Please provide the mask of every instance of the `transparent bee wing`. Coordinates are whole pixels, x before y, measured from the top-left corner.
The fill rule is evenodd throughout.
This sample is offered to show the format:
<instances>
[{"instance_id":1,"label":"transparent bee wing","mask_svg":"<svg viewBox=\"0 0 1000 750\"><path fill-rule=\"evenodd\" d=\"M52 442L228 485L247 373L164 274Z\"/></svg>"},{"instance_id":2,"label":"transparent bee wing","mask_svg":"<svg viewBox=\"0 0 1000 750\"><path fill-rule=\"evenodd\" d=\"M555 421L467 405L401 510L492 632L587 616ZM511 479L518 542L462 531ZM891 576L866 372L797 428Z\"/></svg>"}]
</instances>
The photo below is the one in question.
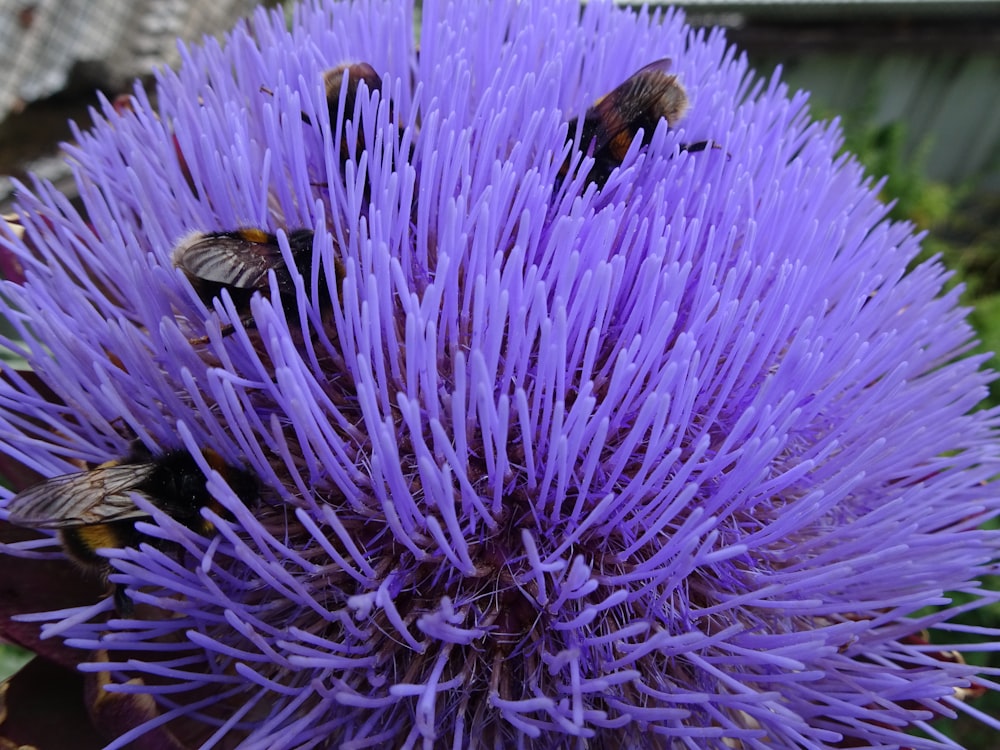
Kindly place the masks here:
<instances>
[{"instance_id":1,"label":"transparent bee wing","mask_svg":"<svg viewBox=\"0 0 1000 750\"><path fill-rule=\"evenodd\" d=\"M234 288L258 290L266 288L268 270L285 268L285 263L276 237L255 231L196 235L181 243L175 251L173 259L174 264L190 277Z\"/></svg>"},{"instance_id":2,"label":"transparent bee wing","mask_svg":"<svg viewBox=\"0 0 1000 750\"><path fill-rule=\"evenodd\" d=\"M131 501L130 494L153 473L153 464L118 464L99 467L89 471L58 476L35 485L13 497L7 506L10 522L18 525L44 529L54 529L103 523L147 516Z\"/></svg>"}]
</instances>

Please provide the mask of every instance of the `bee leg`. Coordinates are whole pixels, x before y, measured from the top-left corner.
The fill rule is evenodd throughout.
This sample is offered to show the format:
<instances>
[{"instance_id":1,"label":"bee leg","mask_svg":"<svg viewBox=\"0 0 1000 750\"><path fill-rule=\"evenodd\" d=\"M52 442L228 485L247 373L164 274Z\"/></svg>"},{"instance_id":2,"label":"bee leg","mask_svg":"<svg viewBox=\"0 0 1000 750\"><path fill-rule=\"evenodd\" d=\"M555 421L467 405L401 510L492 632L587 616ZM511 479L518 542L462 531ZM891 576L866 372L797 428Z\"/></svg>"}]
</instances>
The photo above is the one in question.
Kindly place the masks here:
<instances>
[{"instance_id":1,"label":"bee leg","mask_svg":"<svg viewBox=\"0 0 1000 750\"><path fill-rule=\"evenodd\" d=\"M699 152L704 151L710 148L719 150L723 149L721 145L713 140L705 140L689 144L682 144L678 147L681 151L694 152ZM727 159L731 157L731 155L727 153Z\"/></svg>"},{"instance_id":2,"label":"bee leg","mask_svg":"<svg viewBox=\"0 0 1000 750\"><path fill-rule=\"evenodd\" d=\"M203 336L188 338L188 343L193 346L207 345L210 341L208 334ZM223 337L229 336L235 332L235 325L232 323L227 323L221 326L220 331ZM249 317L240 320L245 329L250 330L257 328L253 317Z\"/></svg>"},{"instance_id":3,"label":"bee leg","mask_svg":"<svg viewBox=\"0 0 1000 750\"><path fill-rule=\"evenodd\" d=\"M134 612L134 603L128 595L126 586L122 584L115 584L113 597L116 610L121 617L130 617Z\"/></svg>"},{"instance_id":4,"label":"bee leg","mask_svg":"<svg viewBox=\"0 0 1000 750\"><path fill-rule=\"evenodd\" d=\"M722 148L713 141L708 140L704 140L690 144L681 144L679 148L683 151L694 152L698 152L703 151L710 147L715 148Z\"/></svg>"}]
</instances>

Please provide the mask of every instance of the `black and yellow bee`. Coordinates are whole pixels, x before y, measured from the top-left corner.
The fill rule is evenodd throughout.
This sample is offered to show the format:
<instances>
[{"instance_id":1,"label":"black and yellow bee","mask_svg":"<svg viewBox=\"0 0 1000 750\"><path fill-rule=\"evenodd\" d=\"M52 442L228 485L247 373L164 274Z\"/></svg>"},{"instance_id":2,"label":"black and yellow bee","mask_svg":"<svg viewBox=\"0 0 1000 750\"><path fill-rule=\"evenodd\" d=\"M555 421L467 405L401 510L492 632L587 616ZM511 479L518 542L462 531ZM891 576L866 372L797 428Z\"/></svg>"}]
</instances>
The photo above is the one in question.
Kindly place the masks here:
<instances>
[{"instance_id":1,"label":"black and yellow bee","mask_svg":"<svg viewBox=\"0 0 1000 750\"><path fill-rule=\"evenodd\" d=\"M202 301L209 307L223 289L227 290L245 327L254 327L249 304L254 294L270 295L269 273L273 271L285 314L293 320L299 319L293 272L282 253L277 236L260 229L242 228L234 231L214 233L196 233L186 236L172 252L172 264L183 272ZM312 273L314 232L308 229L297 229L287 233L289 251L296 271L308 280ZM317 304L321 309L328 308L331 301L326 284L320 283ZM334 270L339 285L344 273L339 257L334 253ZM228 325L223 329L224 334L231 333L234 326Z\"/></svg>"},{"instance_id":2,"label":"black and yellow bee","mask_svg":"<svg viewBox=\"0 0 1000 750\"><path fill-rule=\"evenodd\" d=\"M669 127L674 127L686 114L689 102L685 89L676 76L668 73L672 62L665 58L646 65L610 92L596 100L585 114L580 129L580 151L585 155L593 157L594 161L586 180L602 188L613 170L620 166L637 135L642 130L642 144L646 146L650 144L659 121L665 119ZM707 148L711 144L703 142L682 146L683 150L698 151ZM578 118L569 121L569 135L572 139L578 126ZM560 180L565 177L570 167L570 158L561 167L559 173Z\"/></svg>"},{"instance_id":3,"label":"black and yellow bee","mask_svg":"<svg viewBox=\"0 0 1000 750\"><path fill-rule=\"evenodd\" d=\"M141 534L135 527L136 522L149 516L132 501L133 494L141 495L153 505L191 530L206 536L215 532L214 526L200 514L203 507L225 516L224 510L207 490L206 479L193 456L182 449L155 456L142 448L135 448L128 457L100 465L92 469L53 477L36 484L13 497L6 506L9 522L20 526L57 531L65 553L84 569L96 571L105 582L113 569L108 559L97 553L99 549L133 547L144 541L159 547L163 541ZM258 481L250 472L227 464L215 451L205 449L203 456L208 465L222 476L240 499L247 503L255 502L258 496ZM132 604L123 586L115 586L114 598L117 610L125 616L132 612Z\"/></svg>"}]
</instances>

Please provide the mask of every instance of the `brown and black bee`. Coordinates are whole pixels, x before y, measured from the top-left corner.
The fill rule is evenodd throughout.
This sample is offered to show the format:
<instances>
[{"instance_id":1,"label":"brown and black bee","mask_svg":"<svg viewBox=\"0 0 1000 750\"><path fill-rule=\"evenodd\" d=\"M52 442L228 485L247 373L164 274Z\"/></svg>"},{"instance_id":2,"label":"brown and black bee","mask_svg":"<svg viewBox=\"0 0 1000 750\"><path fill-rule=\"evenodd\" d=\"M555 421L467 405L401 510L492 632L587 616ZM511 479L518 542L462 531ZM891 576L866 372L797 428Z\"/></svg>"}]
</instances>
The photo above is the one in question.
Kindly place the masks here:
<instances>
[{"instance_id":1,"label":"brown and black bee","mask_svg":"<svg viewBox=\"0 0 1000 750\"><path fill-rule=\"evenodd\" d=\"M370 64L365 62L360 62L338 66L325 72L323 78L329 112L330 127L335 127L342 94L344 98L343 113L348 120L354 116L360 83L364 80L369 92L381 91L383 83L381 78ZM342 137L340 141L340 159L343 163L359 155L352 152L346 138ZM358 128L358 139L359 153L367 148L364 138L364 128Z\"/></svg>"},{"instance_id":2,"label":"brown and black bee","mask_svg":"<svg viewBox=\"0 0 1000 750\"><path fill-rule=\"evenodd\" d=\"M361 120L362 113L356 111L358 94L362 81L370 93L380 92L382 100L387 102L389 123L395 122L392 103L383 87L382 78L371 64L363 61L343 64L324 72L322 77L328 111L329 125L338 141L336 145L341 169L349 161L356 161L362 153L372 148L375 144L367 142L374 123L366 123ZM354 121L356 126L356 135L352 146L342 122L341 131L337 132L338 114L343 111L343 122ZM412 142L406 146L406 152L399 157L411 161L414 153L414 146ZM397 125L397 143L406 144L403 125ZM302 121L308 125L314 125L311 117L303 112L300 116ZM311 182L315 187L328 187L328 182ZM260 91L271 94L270 89L262 86Z\"/></svg>"},{"instance_id":3,"label":"brown and black bee","mask_svg":"<svg viewBox=\"0 0 1000 750\"><path fill-rule=\"evenodd\" d=\"M155 456L143 448L136 448L124 459L109 462L88 470L57 476L43 481L14 496L7 505L8 520L14 524L31 528L57 530L66 555L85 569L96 571L104 581L113 570L109 560L98 554L98 549L134 547L143 541L162 547L162 540L142 535L135 527L136 522L149 516L132 501L132 494L138 494L181 524L202 535L211 535L216 529L200 513L205 506L224 516L224 510L206 489L206 477L191 454L181 449ZM213 450L203 450L203 456L208 465L222 476L240 499L247 503L254 503L258 496L258 482L255 476L243 469L229 465ZM117 610L126 617L133 611L124 586L115 586L114 598Z\"/></svg>"},{"instance_id":4,"label":"brown and black bee","mask_svg":"<svg viewBox=\"0 0 1000 750\"><path fill-rule=\"evenodd\" d=\"M183 272L202 301L209 307L223 289L227 290L244 325L249 328L254 325L250 313L250 301L257 292L269 298L270 290L269 275L273 270L285 313L293 320L299 319L293 274L283 255L276 235L254 228L242 228L231 232L195 233L185 237L172 252L172 264ZM296 271L306 279L310 278L313 259L314 232L308 229L298 229L287 232L289 251ZM321 309L329 308L330 300L326 285L321 283L317 303ZM334 271L339 284L344 274L342 264L334 253ZM228 324L222 332L231 333L234 327Z\"/></svg>"},{"instance_id":5,"label":"brown and black bee","mask_svg":"<svg viewBox=\"0 0 1000 750\"><path fill-rule=\"evenodd\" d=\"M689 105L686 92L676 75L668 74L672 62L666 58L654 62L640 69L609 93L598 99L586 112L581 127L580 150L584 155L593 157L594 161L586 180L602 188L613 170L620 166L637 135L642 130L642 144L646 147L650 144L659 121L664 119L671 128L684 117ZM696 151L703 150L711 145L707 140L699 143L682 146L683 150ZM568 158L559 171L560 180L565 177L571 165ZM578 118L569 121L569 136L573 137L578 125Z\"/></svg>"},{"instance_id":6,"label":"brown and black bee","mask_svg":"<svg viewBox=\"0 0 1000 750\"><path fill-rule=\"evenodd\" d=\"M388 119L390 123L395 121L392 104L383 88L383 82L372 65L366 62L358 62L339 66L325 72L323 76L331 128L335 128L342 95L344 100L343 109L345 120L354 118L359 87L362 80L370 92L380 91L384 100L388 101ZM366 129L363 122L358 124L356 146L353 150L345 135L341 135L339 143L339 157L342 167L348 160L356 160L362 152L371 148L375 145L367 142ZM413 145L411 142L402 158L411 161L414 153ZM404 128L399 124L397 137L400 144L404 143Z\"/></svg>"}]
</instances>

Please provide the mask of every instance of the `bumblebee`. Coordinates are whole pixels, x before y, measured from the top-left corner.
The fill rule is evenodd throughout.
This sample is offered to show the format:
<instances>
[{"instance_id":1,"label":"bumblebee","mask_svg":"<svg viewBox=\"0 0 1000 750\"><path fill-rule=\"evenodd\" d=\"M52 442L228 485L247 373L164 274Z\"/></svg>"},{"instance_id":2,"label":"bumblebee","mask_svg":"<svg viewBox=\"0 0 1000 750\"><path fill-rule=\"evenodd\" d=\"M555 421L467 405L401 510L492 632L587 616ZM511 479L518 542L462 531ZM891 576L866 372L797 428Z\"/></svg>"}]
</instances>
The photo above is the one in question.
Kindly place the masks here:
<instances>
[{"instance_id":1,"label":"bumblebee","mask_svg":"<svg viewBox=\"0 0 1000 750\"><path fill-rule=\"evenodd\" d=\"M672 62L666 58L654 62L640 69L609 93L598 99L586 112L581 127L580 149L584 155L593 157L594 161L586 180L602 188L613 170L621 165L640 129L643 131L642 144L647 147L651 142L657 125L663 118L671 128L683 118L688 108L688 95L676 76L667 74ZM711 145L705 141L682 146L683 150L700 151ZM571 165L568 158L559 171L560 180L565 177ZM578 127L578 117L569 121L569 133L571 138Z\"/></svg>"},{"instance_id":2,"label":"bumblebee","mask_svg":"<svg viewBox=\"0 0 1000 750\"><path fill-rule=\"evenodd\" d=\"M344 117L348 119L354 116L359 85L364 80L369 92L382 91L382 79L368 62L360 62L338 66L325 72L323 78L329 112L330 127L335 129L342 91L344 94ZM345 137L340 138L340 159L343 164L357 155L352 151ZM366 149L363 129L359 128L358 135L358 144L362 152Z\"/></svg>"},{"instance_id":3,"label":"bumblebee","mask_svg":"<svg viewBox=\"0 0 1000 750\"><path fill-rule=\"evenodd\" d=\"M211 233L196 233L186 236L172 252L172 264L184 273L199 297L208 307L224 288L229 292L243 325L249 328L254 325L250 310L250 300L256 292L270 297L269 272L274 272L284 311L293 320L299 319L293 272L285 261L276 236L260 229L242 228L231 232ZM308 280L311 274L314 232L306 228L289 231L287 236L290 253L296 270ZM320 284L318 304L322 310L330 305L329 293L324 284ZM339 283L344 274L340 261L335 255L335 272ZM231 324L223 328L224 335L234 331Z\"/></svg>"},{"instance_id":4,"label":"bumblebee","mask_svg":"<svg viewBox=\"0 0 1000 750\"><path fill-rule=\"evenodd\" d=\"M131 500L132 493L142 495L152 504L191 530L207 537L215 532L214 526L201 515L201 509L206 506L222 516L225 512L207 490L205 477L191 453L181 450L171 451L155 457L143 448L135 448L126 459L108 462L93 469L53 477L32 486L11 499L6 508L11 523L31 528L57 530L64 552L81 567L98 573L105 582L113 569L109 560L98 554L98 549L134 547L143 541L159 547L163 541L138 533L134 523L150 517ZM251 473L228 464L213 450L203 450L203 456L209 466L220 473L237 495L245 502L256 501L259 483ZM133 607L124 586L117 585L114 592L115 609L124 616L131 615Z\"/></svg>"},{"instance_id":5,"label":"bumblebee","mask_svg":"<svg viewBox=\"0 0 1000 750\"><path fill-rule=\"evenodd\" d=\"M383 89L383 82L373 66L366 62L356 62L339 65L324 72L322 77L328 112L329 126L336 136L338 115L341 110L341 98L343 97L343 122L350 121L357 115L360 121L361 113L356 111L358 93L361 82L365 83L370 94L379 90L383 100L388 102L388 115L390 123L394 121L392 105ZM345 129L341 128L336 146L342 171L348 161L356 160L361 153L369 149L373 145L367 142L366 132L371 132L371 127L365 127L359 120L354 147L348 142ZM304 112L300 114L302 122L308 125L313 125L313 119ZM403 155L412 160L415 147L410 142L407 152ZM398 143L404 143L404 128L398 125ZM311 182L316 187L329 187L328 182ZM262 85L260 91L273 95L273 91ZM366 201L368 189L366 185Z\"/></svg>"},{"instance_id":6,"label":"bumblebee","mask_svg":"<svg viewBox=\"0 0 1000 750\"><path fill-rule=\"evenodd\" d=\"M394 122L392 103L383 90L383 82L372 65L366 62L358 62L339 66L325 72L323 78L329 115L330 128L335 129L342 94L344 98L343 110L345 121L354 118L359 85L363 81L370 92L379 91L388 103L388 120ZM342 168L349 160L355 160L362 152L371 148L374 144L366 143L366 128L359 124L357 131L356 150L352 149L342 132L339 142L339 157ZM414 148L411 142L406 152L400 156L412 162ZM398 126L398 143L404 143L404 127Z\"/></svg>"}]
</instances>

